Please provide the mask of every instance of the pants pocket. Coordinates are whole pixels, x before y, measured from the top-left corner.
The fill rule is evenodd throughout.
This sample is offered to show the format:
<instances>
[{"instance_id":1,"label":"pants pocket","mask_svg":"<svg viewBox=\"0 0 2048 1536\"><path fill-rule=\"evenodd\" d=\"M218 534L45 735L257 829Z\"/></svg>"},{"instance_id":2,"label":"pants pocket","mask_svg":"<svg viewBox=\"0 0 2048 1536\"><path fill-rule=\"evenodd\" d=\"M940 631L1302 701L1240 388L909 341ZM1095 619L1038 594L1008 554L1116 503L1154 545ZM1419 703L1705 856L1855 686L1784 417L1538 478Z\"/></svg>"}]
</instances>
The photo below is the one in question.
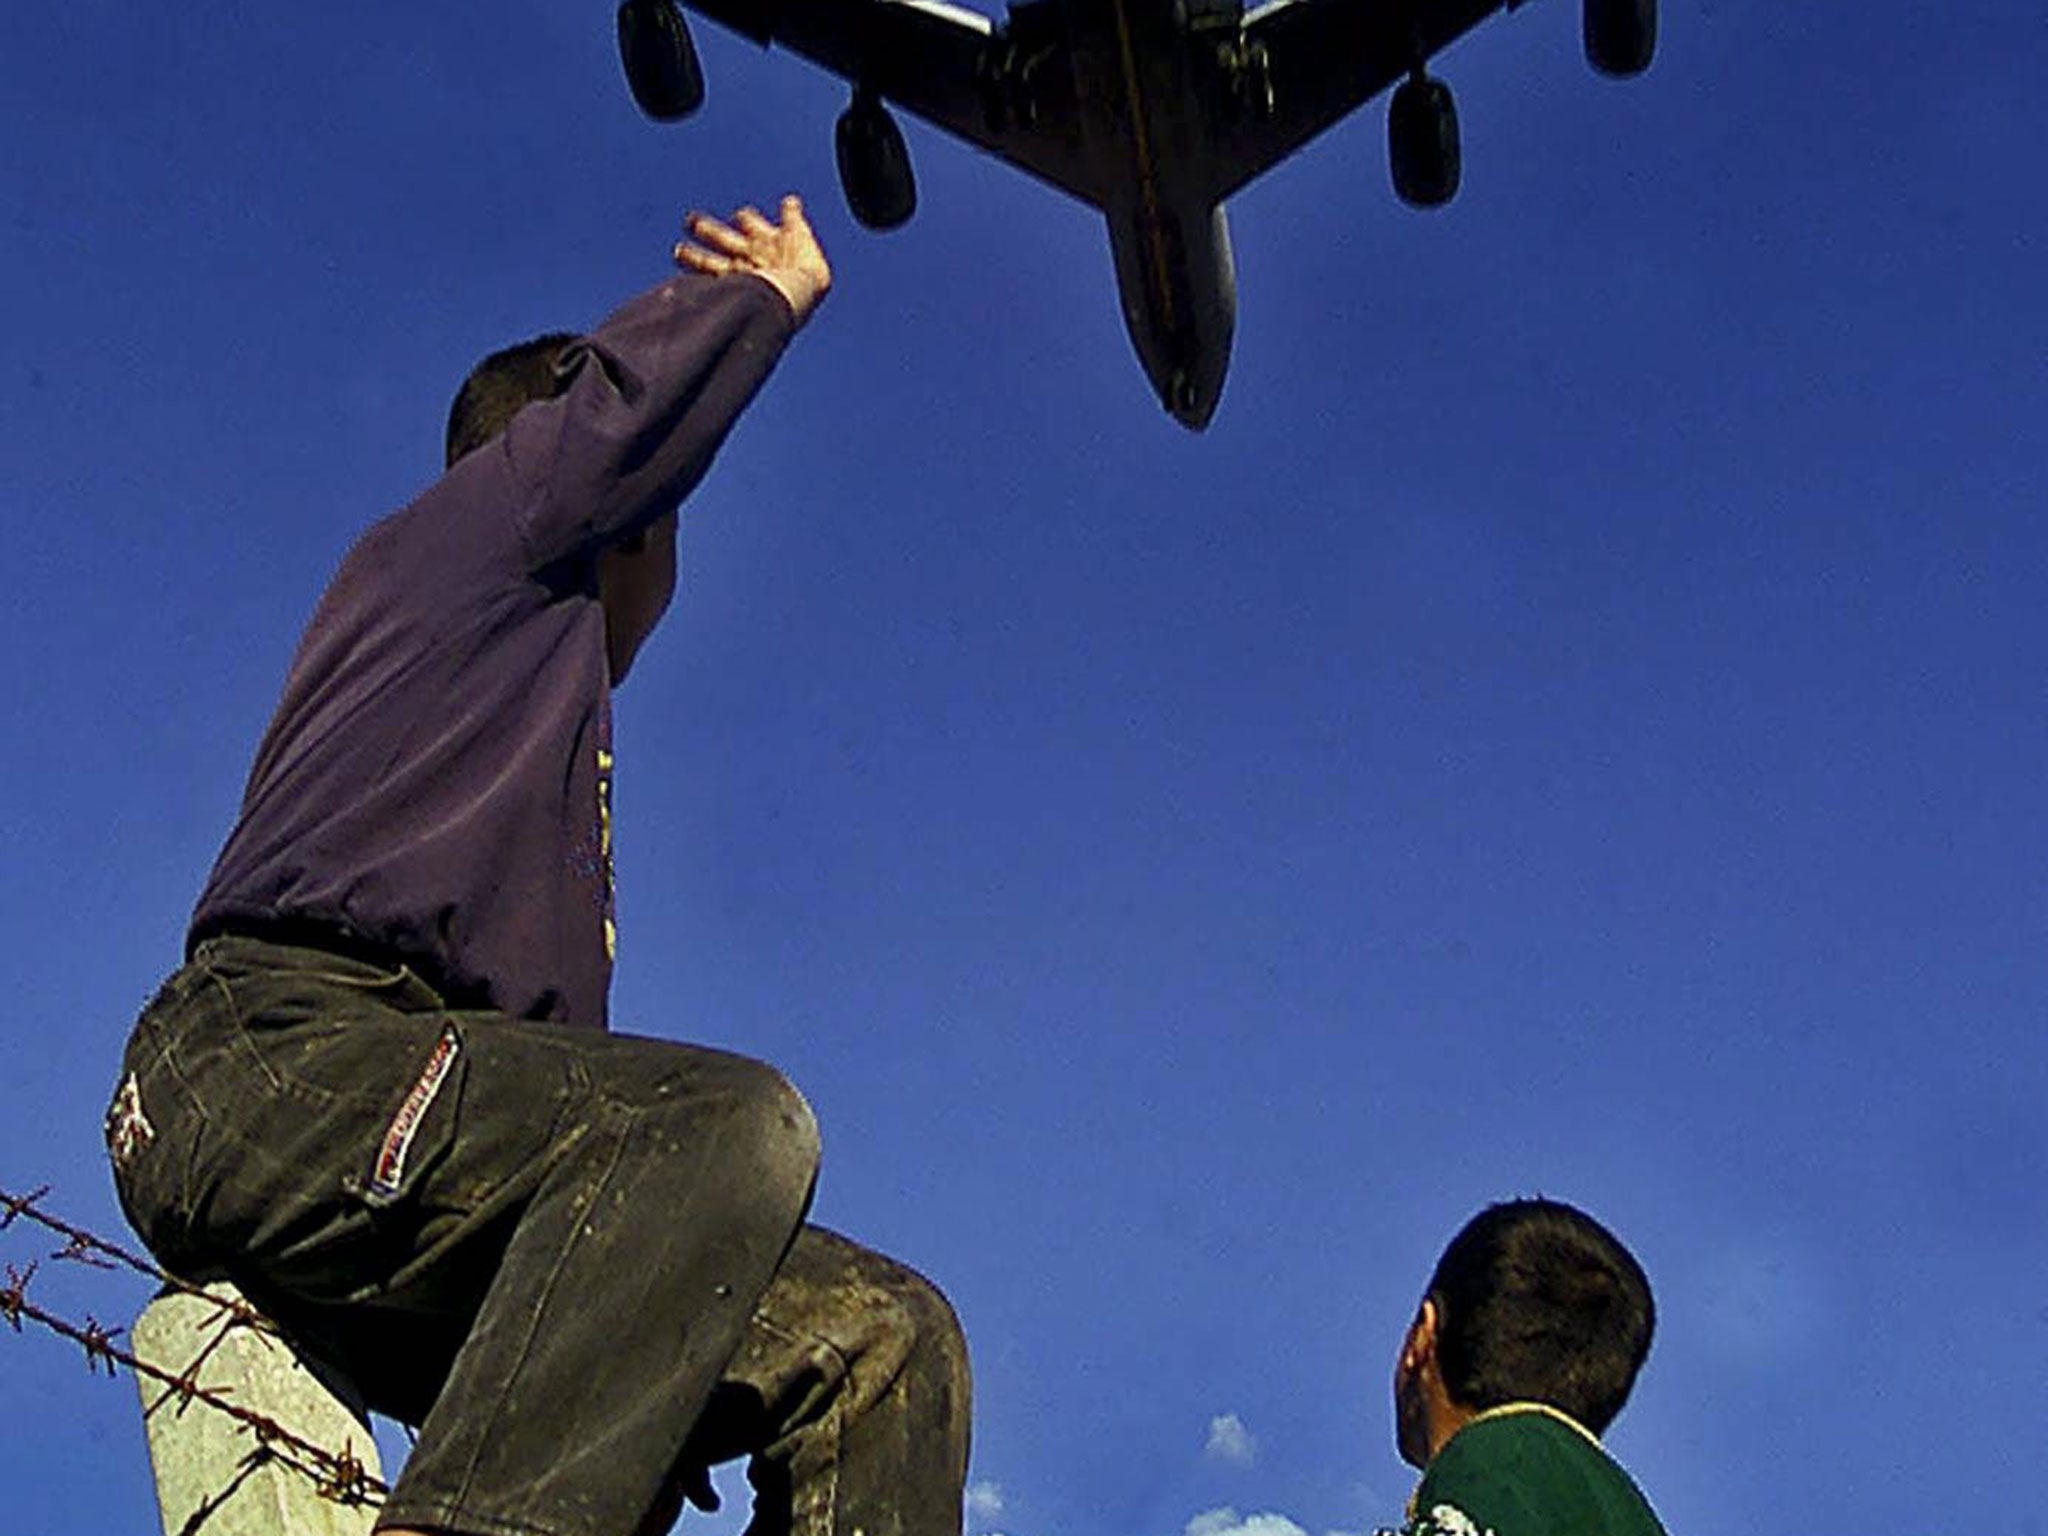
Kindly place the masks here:
<instances>
[{"instance_id":1,"label":"pants pocket","mask_svg":"<svg viewBox=\"0 0 2048 1536\"><path fill-rule=\"evenodd\" d=\"M362 1176L354 1182L355 1191L373 1208L389 1207L404 1198L445 1155L453 1139L467 1062L462 1038L452 1021L444 1024L382 1129Z\"/></svg>"}]
</instances>

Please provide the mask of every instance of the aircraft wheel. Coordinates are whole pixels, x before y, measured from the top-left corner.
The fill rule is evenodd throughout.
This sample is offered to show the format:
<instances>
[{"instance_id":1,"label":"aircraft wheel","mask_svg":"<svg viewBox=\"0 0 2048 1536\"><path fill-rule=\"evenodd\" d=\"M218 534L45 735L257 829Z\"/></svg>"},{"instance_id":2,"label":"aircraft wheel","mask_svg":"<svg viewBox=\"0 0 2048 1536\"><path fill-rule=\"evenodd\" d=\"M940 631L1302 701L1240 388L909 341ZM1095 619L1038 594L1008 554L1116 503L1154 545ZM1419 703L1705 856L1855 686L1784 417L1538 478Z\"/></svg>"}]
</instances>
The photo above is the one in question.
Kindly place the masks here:
<instances>
[{"instance_id":1,"label":"aircraft wheel","mask_svg":"<svg viewBox=\"0 0 2048 1536\"><path fill-rule=\"evenodd\" d=\"M1586 56L1595 69L1610 76L1627 77L1642 73L1650 64L1654 53L1657 29L1656 0L1583 0L1582 27Z\"/></svg>"},{"instance_id":2,"label":"aircraft wheel","mask_svg":"<svg viewBox=\"0 0 2048 1536\"><path fill-rule=\"evenodd\" d=\"M899 227L911 218L916 206L915 180L907 149L898 125L877 96L858 89L850 106L840 115L835 128L835 152L844 195L855 218L870 230L885 231Z\"/></svg>"},{"instance_id":3,"label":"aircraft wheel","mask_svg":"<svg viewBox=\"0 0 2048 1536\"><path fill-rule=\"evenodd\" d=\"M1415 207L1437 207L1451 200L1458 188L1461 170L1460 142L1454 102L1448 86L1418 71L1396 88L1390 105L1388 122L1390 171L1396 192L1406 202Z\"/></svg>"},{"instance_id":4,"label":"aircraft wheel","mask_svg":"<svg viewBox=\"0 0 2048 1536\"><path fill-rule=\"evenodd\" d=\"M622 0L617 13L619 45L623 67L634 99L645 115L660 122L685 118L703 105L706 84L685 18L673 0Z\"/></svg>"}]
</instances>

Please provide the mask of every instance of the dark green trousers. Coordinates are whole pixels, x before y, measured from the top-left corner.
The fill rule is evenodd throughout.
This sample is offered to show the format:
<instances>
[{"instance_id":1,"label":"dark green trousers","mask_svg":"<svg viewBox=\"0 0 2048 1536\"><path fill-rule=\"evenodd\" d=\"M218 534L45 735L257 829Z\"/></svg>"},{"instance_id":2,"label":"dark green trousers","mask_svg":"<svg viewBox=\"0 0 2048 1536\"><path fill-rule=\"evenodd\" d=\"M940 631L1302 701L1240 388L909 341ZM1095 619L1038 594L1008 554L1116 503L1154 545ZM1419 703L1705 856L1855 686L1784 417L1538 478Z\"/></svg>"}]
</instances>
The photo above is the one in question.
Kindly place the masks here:
<instances>
[{"instance_id":1,"label":"dark green trousers","mask_svg":"<svg viewBox=\"0 0 2048 1536\"><path fill-rule=\"evenodd\" d=\"M129 1045L108 1129L117 1186L130 1220L167 1269L188 1279L229 1278L305 1347L346 1374L373 1408L421 1429L379 1523L493 1536L633 1536L665 1530L708 1464L750 1455L757 1536L958 1536L970 1395L963 1338L944 1297L914 1272L804 1221L818 1160L817 1130L804 1100L770 1067L724 1052L451 1009L407 968L230 935L205 942L144 1012Z\"/></svg>"}]
</instances>

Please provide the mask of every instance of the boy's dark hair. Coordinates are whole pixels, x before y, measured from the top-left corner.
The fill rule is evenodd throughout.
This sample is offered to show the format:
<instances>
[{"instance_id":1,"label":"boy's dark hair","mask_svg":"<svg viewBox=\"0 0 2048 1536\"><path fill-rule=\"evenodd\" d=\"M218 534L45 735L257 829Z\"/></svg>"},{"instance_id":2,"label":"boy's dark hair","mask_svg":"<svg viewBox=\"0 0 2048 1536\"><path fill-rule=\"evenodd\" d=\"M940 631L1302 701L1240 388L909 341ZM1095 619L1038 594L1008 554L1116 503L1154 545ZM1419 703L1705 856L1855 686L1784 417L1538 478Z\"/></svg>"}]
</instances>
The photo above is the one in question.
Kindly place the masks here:
<instances>
[{"instance_id":1,"label":"boy's dark hair","mask_svg":"<svg viewBox=\"0 0 2048 1536\"><path fill-rule=\"evenodd\" d=\"M518 411L529 403L554 397L566 387L570 376L560 368L566 350L581 339L570 332L548 333L490 354L475 366L460 387L451 406L445 437L445 465L450 466L504 431Z\"/></svg>"},{"instance_id":2,"label":"boy's dark hair","mask_svg":"<svg viewBox=\"0 0 2048 1536\"><path fill-rule=\"evenodd\" d=\"M1471 1220L1452 1240L1438 1262L1427 1292L1438 1308L1438 1359L1446 1389L1458 1404L1480 1410L1515 1401L1537 1401L1556 1407L1599 1434L1621 1410L1650 1347L1655 1307L1645 1271L1615 1236L1585 1213L1558 1201L1523 1199L1492 1205Z\"/></svg>"}]
</instances>

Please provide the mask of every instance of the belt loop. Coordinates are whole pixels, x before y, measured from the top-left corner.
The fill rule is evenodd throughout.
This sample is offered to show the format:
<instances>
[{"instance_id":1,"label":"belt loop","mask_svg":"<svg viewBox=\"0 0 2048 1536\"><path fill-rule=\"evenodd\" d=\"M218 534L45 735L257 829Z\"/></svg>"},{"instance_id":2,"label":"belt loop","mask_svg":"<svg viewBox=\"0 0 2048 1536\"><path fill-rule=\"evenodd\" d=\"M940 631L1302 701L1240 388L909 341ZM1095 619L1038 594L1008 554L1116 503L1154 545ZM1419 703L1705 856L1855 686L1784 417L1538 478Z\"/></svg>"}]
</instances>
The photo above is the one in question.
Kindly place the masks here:
<instances>
[{"instance_id":1,"label":"belt loop","mask_svg":"<svg viewBox=\"0 0 2048 1536\"><path fill-rule=\"evenodd\" d=\"M424 1012L449 1012L448 1004L438 991L409 964L403 964L401 968L405 978L401 991L409 1011ZM414 1007L414 1003L425 1006Z\"/></svg>"}]
</instances>

